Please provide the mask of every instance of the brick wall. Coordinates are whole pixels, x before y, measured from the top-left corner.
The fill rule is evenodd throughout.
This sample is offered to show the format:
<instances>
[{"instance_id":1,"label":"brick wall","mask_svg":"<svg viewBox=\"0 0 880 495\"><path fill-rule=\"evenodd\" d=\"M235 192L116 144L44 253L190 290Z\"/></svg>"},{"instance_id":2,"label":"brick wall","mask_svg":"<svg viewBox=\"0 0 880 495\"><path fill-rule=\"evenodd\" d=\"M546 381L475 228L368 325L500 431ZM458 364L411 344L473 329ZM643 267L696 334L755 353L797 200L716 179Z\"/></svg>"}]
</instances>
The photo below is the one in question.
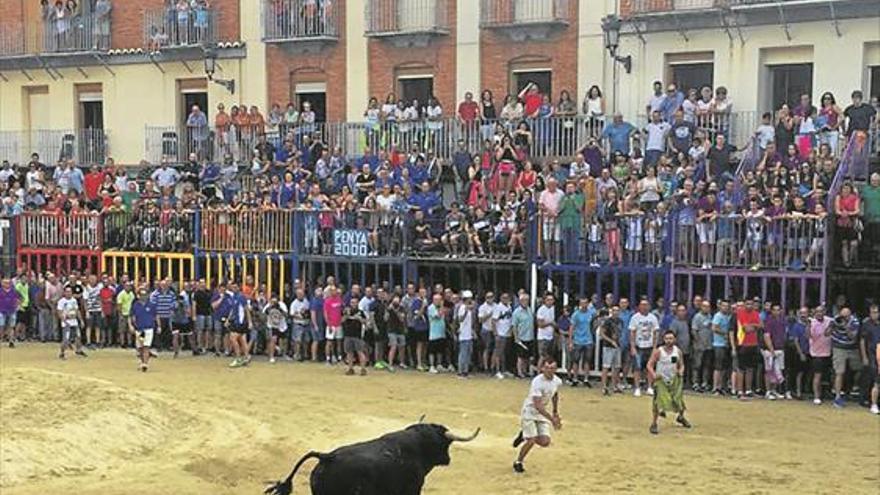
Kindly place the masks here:
<instances>
[{"instance_id":1,"label":"brick wall","mask_svg":"<svg viewBox=\"0 0 880 495\"><path fill-rule=\"evenodd\" d=\"M481 77L482 89L491 89L499 112L505 95L511 90L512 68L519 64L545 68L549 67L552 71L552 99L554 103L558 100L559 92L563 89L568 89L575 101L580 101L580 96L576 94L577 88L577 72L578 22L577 1L570 1L569 25L558 29L545 41L528 40L523 42L513 42L506 34L490 29L481 29L480 49Z\"/></svg>"},{"instance_id":2,"label":"brick wall","mask_svg":"<svg viewBox=\"0 0 880 495\"><path fill-rule=\"evenodd\" d=\"M219 18L219 32L218 36L220 41L233 41L240 40L240 9L241 1L256 2L260 0L212 0L210 4L217 14Z\"/></svg>"},{"instance_id":3,"label":"brick wall","mask_svg":"<svg viewBox=\"0 0 880 495\"><path fill-rule=\"evenodd\" d=\"M337 17L339 38L336 43L327 45L317 53L294 53L290 48L291 43L279 44L268 44L266 51L267 101L270 105L277 103L283 107L292 100L296 83L313 82L324 82L327 88L326 99L327 121L344 121L346 117L346 67L345 6L338 1L333 5Z\"/></svg>"},{"instance_id":4,"label":"brick wall","mask_svg":"<svg viewBox=\"0 0 880 495\"><path fill-rule=\"evenodd\" d=\"M368 40L369 93L382 101L389 92L397 93L396 74L399 69L415 67L424 68L426 72L434 75L434 92L444 109L444 114L453 115L459 98L455 95L456 79L456 0L447 0L447 24L450 34L434 36L427 47L398 48L387 40L372 38ZM367 102L350 102L356 108L366 108Z\"/></svg>"}]
</instances>

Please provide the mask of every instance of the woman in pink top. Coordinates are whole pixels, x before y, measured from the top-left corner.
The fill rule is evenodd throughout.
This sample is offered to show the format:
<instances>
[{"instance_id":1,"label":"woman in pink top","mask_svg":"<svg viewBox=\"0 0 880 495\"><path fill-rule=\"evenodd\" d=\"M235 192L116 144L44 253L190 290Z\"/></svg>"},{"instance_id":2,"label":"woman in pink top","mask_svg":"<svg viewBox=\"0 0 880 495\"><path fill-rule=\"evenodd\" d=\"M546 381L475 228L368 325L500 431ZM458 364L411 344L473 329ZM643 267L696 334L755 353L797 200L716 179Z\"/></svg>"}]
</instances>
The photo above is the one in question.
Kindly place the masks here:
<instances>
[{"instance_id":1,"label":"woman in pink top","mask_svg":"<svg viewBox=\"0 0 880 495\"><path fill-rule=\"evenodd\" d=\"M841 241L841 255L844 266L849 267L851 263L851 255L857 250L858 244L858 233L856 229L856 223L860 214L860 202L858 194L854 191L853 184L847 180L842 185L839 193L835 200L834 210L837 217L836 223L837 229L837 234Z\"/></svg>"},{"instance_id":2,"label":"woman in pink top","mask_svg":"<svg viewBox=\"0 0 880 495\"><path fill-rule=\"evenodd\" d=\"M323 311L326 325L325 337L326 339L325 348L325 352L327 363L340 362L342 334L342 314L344 303L335 286L331 285L326 288Z\"/></svg>"},{"instance_id":3,"label":"woman in pink top","mask_svg":"<svg viewBox=\"0 0 880 495\"><path fill-rule=\"evenodd\" d=\"M825 307L820 305L814 310L814 317L810 319L809 334L809 347L811 359L811 369L813 373L813 382L814 404L821 404L821 385L822 375L829 369L831 362L831 327L832 319L825 315Z\"/></svg>"}]
</instances>

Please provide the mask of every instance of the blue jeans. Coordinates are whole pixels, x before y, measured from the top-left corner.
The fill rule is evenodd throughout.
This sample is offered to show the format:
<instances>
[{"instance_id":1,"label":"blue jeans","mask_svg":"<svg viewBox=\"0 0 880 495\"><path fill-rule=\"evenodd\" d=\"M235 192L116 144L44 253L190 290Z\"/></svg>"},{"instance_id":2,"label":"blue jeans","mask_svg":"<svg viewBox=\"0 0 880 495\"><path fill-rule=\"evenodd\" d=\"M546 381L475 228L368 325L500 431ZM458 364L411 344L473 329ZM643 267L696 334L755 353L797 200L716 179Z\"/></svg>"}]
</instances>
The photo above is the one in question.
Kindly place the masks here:
<instances>
[{"instance_id":1,"label":"blue jeans","mask_svg":"<svg viewBox=\"0 0 880 495\"><path fill-rule=\"evenodd\" d=\"M644 161L645 165L651 166L655 165L659 162L661 155L662 157L663 152L662 150L646 150L644 157Z\"/></svg>"},{"instance_id":2,"label":"blue jeans","mask_svg":"<svg viewBox=\"0 0 880 495\"><path fill-rule=\"evenodd\" d=\"M566 263L573 263L577 261L580 253L579 244L580 230L577 226L573 228L562 228L562 237L563 259Z\"/></svg>"},{"instance_id":3,"label":"blue jeans","mask_svg":"<svg viewBox=\"0 0 880 495\"><path fill-rule=\"evenodd\" d=\"M460 374L468 374L470 366L473 347L473 340L460 340L459 343L458 366L458 370Z\"/></svg>"}]
</instances>

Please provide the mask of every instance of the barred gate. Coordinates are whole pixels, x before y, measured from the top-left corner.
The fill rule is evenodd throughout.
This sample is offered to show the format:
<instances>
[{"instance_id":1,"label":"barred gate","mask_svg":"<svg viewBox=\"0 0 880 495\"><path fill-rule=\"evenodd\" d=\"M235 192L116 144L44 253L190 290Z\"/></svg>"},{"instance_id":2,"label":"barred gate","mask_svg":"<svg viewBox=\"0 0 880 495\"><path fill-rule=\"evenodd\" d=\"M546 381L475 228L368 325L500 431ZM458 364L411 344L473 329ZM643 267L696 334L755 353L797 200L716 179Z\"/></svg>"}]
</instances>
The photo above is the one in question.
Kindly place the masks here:
<instances>
[{"instance_id":1,"label":"barred gate","mask_svg":"<svg viewBox=\"0 0 880 495\"><path fill-rule=\"evenodd\" d=\"M78 249L100 249L102 227L101 218L97 213L91 214L26 213L18 216L18 245L22 248L55 248Z\"/></svg>"},{"instance_id":2,"label":"barred gate","mask_svg":"<svg viewBox=\"0 0 880 495\"><path fill-rule=\"evenodd\" d=\"M278 295L281 300L290 295L296 271L296 264L292 255L262 254L201 253L197 259L199 277L204 279L210 288L222 283L236 282L242 287L250 287L255 290L262 289L269 295Z\"/></svg>"},{"instance_id":3,"label":"barred gate","mask_svg":"<svg viewBox=\"0 0 880 495\"><path fill-rule=\"evenodd\" d=\"M180 288L184 282L194 280L196 276L196 266L193 255L187 253L144 252L109 251L103 253L103 271L118 279L121 275L125 274L139 286L143 283L148 286L157 281L164 279L171 279Z\"/></svg>"}]
</instances>

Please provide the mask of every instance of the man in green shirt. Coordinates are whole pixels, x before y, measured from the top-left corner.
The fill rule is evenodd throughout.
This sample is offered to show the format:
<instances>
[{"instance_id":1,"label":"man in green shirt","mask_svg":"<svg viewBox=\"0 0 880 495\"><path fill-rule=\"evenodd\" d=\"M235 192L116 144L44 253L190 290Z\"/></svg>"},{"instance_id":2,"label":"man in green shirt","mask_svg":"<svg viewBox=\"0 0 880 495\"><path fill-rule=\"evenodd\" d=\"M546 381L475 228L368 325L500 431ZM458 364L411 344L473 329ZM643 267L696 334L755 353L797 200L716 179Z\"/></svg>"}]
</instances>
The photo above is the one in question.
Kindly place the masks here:
<instances>
[{"instance_id":1,"label":"man in green shirt","mask_svg":"<svg viewBox=\"0 0 880 495\"><path fill-rule=\"evenodd\" d=\"M560 201L558 219L561 229L563 248L563 258L566 263L576 263L579 252L580 226L582 223L582 214L584 203L584 197L582 193L578 191L574 182L567 182L565 189L565 194Z\"/></svg>"},{"instance_id":2,"label":"man in green shirt","mask_svg":"<svg viewBox=\"0 0 880 495\"><path fill-rule=\"evenodd\" d=\"M519 299L519 306L513 311L512 318L512 332L515 344L514 348L517 359L517 376L520 377L528 376L530 371L532 356L534 355L535 339L535 318L534 313L530 307L528 295L522 294Z\"/></svg>"},{"instance_id":3,"label":"man in green shirt","mask_svg":"<svg viewBox=\"0 0 880 495\"><path fill-rule=\"evenodd\" d=\"M876 256L880 250L880 173L875 172L870 176L868 184L862 188L860 195L862 199L863 211L863 218L865 230L864 234L866 242L861 243L861 245L872 251L875 256L871 256L862 259L870 259Z\"/></svg>"},{"instance_id":4,"label":"man in green shirt","mask_svg":"<svg viewBox=\"0 0 880 495\"><path fill-rule=\"evenodd\" d=\"M121 346L125 348L134 343L132 333L128 331L124 331L127 327L132 305L136 297L133 290L131 281L125 281L123 290L117 295L116 300L118 310L117 315Z\"/></svg>"}]
</instances>

